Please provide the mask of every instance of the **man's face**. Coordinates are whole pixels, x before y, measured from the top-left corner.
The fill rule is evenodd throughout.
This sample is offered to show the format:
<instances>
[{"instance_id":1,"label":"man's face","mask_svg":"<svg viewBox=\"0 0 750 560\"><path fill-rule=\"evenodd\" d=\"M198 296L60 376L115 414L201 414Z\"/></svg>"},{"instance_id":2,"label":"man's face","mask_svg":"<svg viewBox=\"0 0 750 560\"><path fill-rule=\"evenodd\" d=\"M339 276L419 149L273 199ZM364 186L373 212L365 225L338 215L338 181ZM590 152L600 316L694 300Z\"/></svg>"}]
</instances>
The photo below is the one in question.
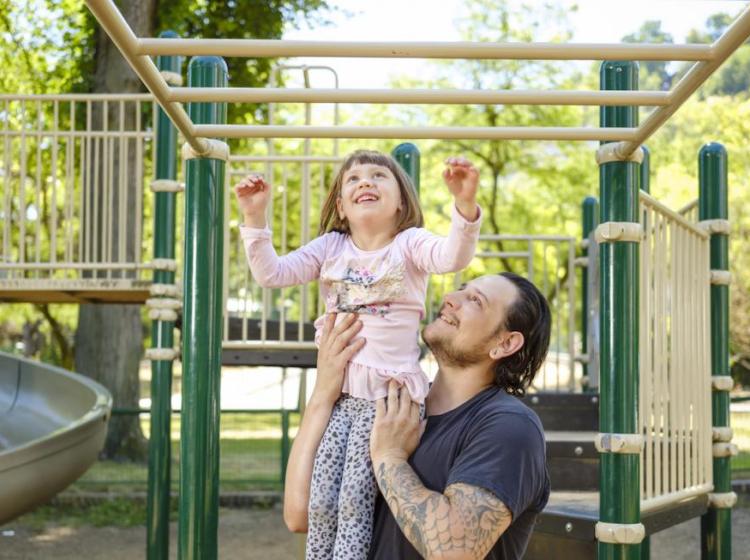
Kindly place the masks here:
<instances>
[{"instance_id":1,"label":"man's face","mask_svg":"<svg viewBox=\"0 0 750 560\"><path fill-rule=\"evenodd\" d=\"M465 366L489 358L489 353L496 344L499 328L505 321L506 311L517 296L517 290L513 283L500 275L486 275L470 281L460 289L446 295L438 317L423 329L423 339L433 352L438 360L450 365Z\"/></svg>"}]
</instances>

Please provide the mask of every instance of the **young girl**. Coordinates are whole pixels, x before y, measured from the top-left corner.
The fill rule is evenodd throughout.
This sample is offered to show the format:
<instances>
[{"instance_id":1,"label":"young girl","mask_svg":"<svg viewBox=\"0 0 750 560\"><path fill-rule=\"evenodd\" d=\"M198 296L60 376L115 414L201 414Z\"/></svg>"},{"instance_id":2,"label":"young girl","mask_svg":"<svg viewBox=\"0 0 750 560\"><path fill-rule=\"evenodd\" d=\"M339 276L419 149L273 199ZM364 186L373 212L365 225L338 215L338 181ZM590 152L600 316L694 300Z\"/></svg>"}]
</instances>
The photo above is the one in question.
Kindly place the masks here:
<instances>
[{"instance_id":1,"label":"young girl","mask_svg":"<svg viewBox=\"0 0 750 560\"><path fill-rule=\"evenodd\" d=\"M281 258L272 247L271 233L266 224L265 211L270 199L270 186L259 176L248 176L234 188L245 221L241 229L249 265L256 281L263 287L282 287L303 284L317 278L327 313L356 313L360 317L362 338L366 341L347 364L343 387L317 451L310 490L306 559L365 559L368 554L377 486L369 456L369 438L375 412L375 401L387 395L389 380L396 379L409 393L413 401L423 405L428 389L428 380L419 364L418 331L422 317L429 273L457 272L469 264L474 254L480 226L480 210L476 203L478 170L465 158L449 158L442 178L456 201L451 210L451 231L445 239L425 230L415 189L409 177L393 158L379 152L360 150L349 155L343 163L322 210L319 238ZM315 321L317 341L326 315Z\"/></svg>"}]
</instances>

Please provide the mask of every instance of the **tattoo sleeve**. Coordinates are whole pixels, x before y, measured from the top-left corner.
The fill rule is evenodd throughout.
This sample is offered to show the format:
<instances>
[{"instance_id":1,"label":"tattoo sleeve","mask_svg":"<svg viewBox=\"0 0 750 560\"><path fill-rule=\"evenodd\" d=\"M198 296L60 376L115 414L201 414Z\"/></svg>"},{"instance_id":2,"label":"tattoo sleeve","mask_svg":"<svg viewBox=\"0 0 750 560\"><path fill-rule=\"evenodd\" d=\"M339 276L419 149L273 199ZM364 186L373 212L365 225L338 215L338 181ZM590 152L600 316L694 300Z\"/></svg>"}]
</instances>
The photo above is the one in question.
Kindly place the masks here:
<instances>
[{"instance_id":1,"label":"tattoo sleeve","mask_svg":"<svg viewBox=\"0 0 750 560\"><path fill-rule=\"evenodd\" d=\"M418 552L425 558L455 557L478 559L484 558L511 521L511 512L492 492L472 485L460 483L449 485L443 494L426 489L413 469L404 461L386 460L376 467L376 477L381 491L401 530Z\"/></svg>"}]
</instances>

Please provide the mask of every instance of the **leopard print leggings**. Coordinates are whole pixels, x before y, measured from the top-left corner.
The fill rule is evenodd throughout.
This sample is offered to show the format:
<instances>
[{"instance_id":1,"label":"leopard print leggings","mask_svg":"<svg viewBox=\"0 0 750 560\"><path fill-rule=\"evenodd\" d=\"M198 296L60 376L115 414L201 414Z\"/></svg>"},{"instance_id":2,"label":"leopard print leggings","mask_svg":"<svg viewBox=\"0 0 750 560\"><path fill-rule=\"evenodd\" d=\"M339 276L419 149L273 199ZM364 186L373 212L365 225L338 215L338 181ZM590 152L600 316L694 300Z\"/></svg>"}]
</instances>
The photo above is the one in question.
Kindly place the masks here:
<instances>
[{"instance_id":1,"label":"leopard print leggings","mask_svg":"<svg viewBox=\"0 0 750 560\"><path fill-rule=\"evenodd\" d=\"M369 449L370 435L375 414L375 402L350 396L345 394L336 403L316 455L312 477L308 516L308 531L306 545L306 560L366 560L370 545L377 485L372 469Z\"/></svg>"}]
</instances>

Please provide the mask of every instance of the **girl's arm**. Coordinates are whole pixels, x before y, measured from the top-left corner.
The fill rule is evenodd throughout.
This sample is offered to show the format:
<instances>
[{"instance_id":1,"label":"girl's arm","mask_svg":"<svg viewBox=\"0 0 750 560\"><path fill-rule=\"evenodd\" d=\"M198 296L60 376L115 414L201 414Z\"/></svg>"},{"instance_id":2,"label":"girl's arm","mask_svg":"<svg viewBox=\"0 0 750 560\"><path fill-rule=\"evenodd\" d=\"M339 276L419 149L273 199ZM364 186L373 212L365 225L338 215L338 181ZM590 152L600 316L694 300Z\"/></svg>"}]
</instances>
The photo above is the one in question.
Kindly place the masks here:
<instances>
[{"instance_id":1,"label":"girl's arm","mask_svg":"<svg viewBox=\"0 0 750 560\"><path fill-rule=\"evenodd\" d=\"M415 263L422 270L429 273L439 273L454 272L465 268L474 256L481 223L481 213L476 201L479 178L479 172L469 161L461 157L453 157L446 160L446 168L443 173L444 182L455 199L455 204L452 208L450 233L447 238L436 236L423 229L415 230L411 238L410 248Z\"/></svg>"},{"instance_id":2,"label":"girl's arm","mask_svg":"<svg viewBox=\"0 0 750 560\"><path fill-rule=\"evenodd\" d=\"M278 257L271 240L271 231L267 228L256 228L243 225L240 228L248 264L255 280L261 287L274 288L304 284L318 278L326 253L327 243L332 234L327 234L317 238L302 247L282 257Z\"/></svg>"},{"instance_id":3,"label":"girl's arm","mask_svg":"<svg viewBox=\"0 0 750 560\"><path fill-rule=\"evenodd\" d=\"M306 532L308 525L308 507L313 467L317 449L327 426L334 405L341 393L344 370L347 362L361 349L365 342L362 338L353 339L363 325L354 314L348 314L339 324L335 326L336 314L328 314L326 318L318 352L316 381L311 397L306 407L299 430L294 440L288 462L285 483L283 514L285 523L291 532Z\"/></svg>"},{"instance_id":4,"label":"girl's arm","mask_svg":"<svg viewBox=\"0 0 750 560\"><path fill-rule=\"evenodd\" d=\"M321 265L325 256L327 236L318 238L297 250L281 258L276 254L271 241L271 233L266 224L265 212L271 197L271 186L259 175L252 174L243 179L234 189L239 207L244 219L244 224L241 228L241 233L249 266L257 283L263 287L282 287L303 284L316 279L319 275Z\"/></svg>"},{"instance_id":5,"label":"girl's arm","mask_svg":"<svg viewBox=\"0 0 750 560\"><path fill-rule=\"evenodd\" d=\"M438 236L422 228L411 230L409 240L410 255L417 267L427 273L443 273L459 271L466 267L474 257L481 224L481 214L477 207L477 218L473 221L467 221L454 205L452 209L450 233L447 237Z\"/></svg>"}]
</instances>

